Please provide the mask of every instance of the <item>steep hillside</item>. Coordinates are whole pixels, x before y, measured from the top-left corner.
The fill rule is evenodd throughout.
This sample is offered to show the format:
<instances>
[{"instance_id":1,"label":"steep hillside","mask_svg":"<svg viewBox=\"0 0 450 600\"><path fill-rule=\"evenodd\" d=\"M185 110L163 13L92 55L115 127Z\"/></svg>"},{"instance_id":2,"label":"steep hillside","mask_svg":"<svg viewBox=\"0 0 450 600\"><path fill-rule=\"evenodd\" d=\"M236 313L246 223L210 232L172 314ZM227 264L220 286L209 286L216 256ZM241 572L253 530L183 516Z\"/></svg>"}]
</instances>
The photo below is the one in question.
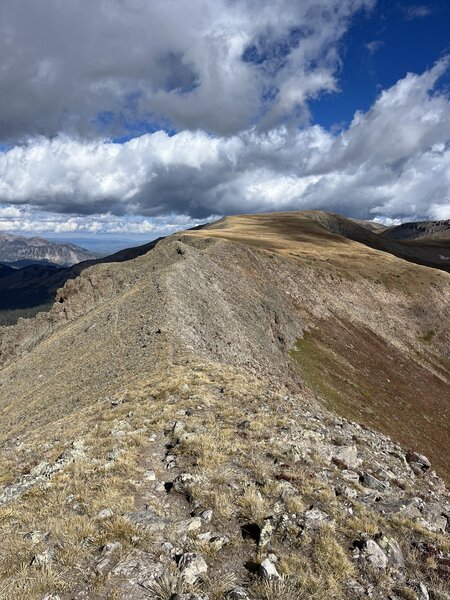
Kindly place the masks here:
<instances>
[{"instance_id":1,"label":"steep hillside","mask_svg":"<svg viewBox=\"0 0 450 600\"><path fill-rule=\"evenodd\" d=\"M437 239L431 244L428 239L421 238L413 241L404 239L391 239L381 230L367 227L365 223L351 220L336 214L319 211L305 211L305 215L319 223L329 231L343 236L354 241L365 244L372 248L390 253L396 256L415 263L441 269L450 272L450 245L446 239Z\"/></svg>"},{"instance_id":2,"label":"steep hillside","mask_svg":"<svg viewBox=\"0 0 450 600\"><path fill-rule=\"evenodd\" d=\"M445 272L419 266L332 233L307 212L226 218L199 231L181 233L157 242L149 252L130 261L94 265L64 284L50 312L1 330L0 413L0 598L205 599L394 599L444 598L449 566L448 522L450 506L445 485L433 470L448 479L449 316L450 276Z\"/></svg>"},{"instance_id":3,"label":"steep hillside","mask_svg":"<svg viewBox=\"0 0 450 600\"><path fill-rule=\"evenodd\" d=\"M63 243L58 243L38 237L27 237L8 234L0 233L0 262L15 263L16 261L27 260L37 264L41 263L46 264L50 263L63 266L69 266L87 260L96 258L91 252L73 244Z\"/></svg>"},{"instance_id":4,"label":"steep hillside","mask_svg":"<svg viewBox=\"0 0 450 600\"><path fill-rule=\"evenodd\" d=\"M415 240L419 239L436 240L450 240L450 220L442 220L440 221L410 222L386 229L382 234L386 237L397 240Z\"/></svg>"},{"instance_id":5,"label":"steep hillside","mask_svg":"<svg viewBox=\"0 0 450 600\"><path fill-rule=\"evenodd\" d=\"M57 290L69 280L77 277L83 270L96 264L127 261L145 253L155 245L156 240L140 246L119 251L110 256L83 261L66 268L62 268L46 264L35 264L19 269L13 269L4 266L0 273L0 311L9 311L11 318L8 324L14 324L21 315L21 309L38 311L48 308L48 304L53 302Z\"/></svg>"},{"instance_id":6,"label":"steep hillside","mask_svg":"<svg viewBox=\"0 0 450 600\"><path fill-rule=\"evenodd\" d=\"M5 265L0 264L0 278L8 277L9 276L14 273L14 269L12 267Z\"/></svg>"}]
</instances>

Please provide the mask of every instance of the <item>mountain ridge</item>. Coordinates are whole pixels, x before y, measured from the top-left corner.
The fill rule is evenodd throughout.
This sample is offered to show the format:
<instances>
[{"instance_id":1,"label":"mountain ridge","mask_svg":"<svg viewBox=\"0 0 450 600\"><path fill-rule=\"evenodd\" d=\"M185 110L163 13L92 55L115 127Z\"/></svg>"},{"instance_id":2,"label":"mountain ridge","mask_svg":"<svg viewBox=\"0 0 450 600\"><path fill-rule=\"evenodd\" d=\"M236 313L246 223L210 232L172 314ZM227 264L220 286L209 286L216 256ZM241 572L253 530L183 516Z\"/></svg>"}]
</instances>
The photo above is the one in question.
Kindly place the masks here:
<instances>
[{"instance_id":1,"label":"mountain ridge","mask_svg":"<svg viewBox=\"0 0 450 600\"><path fill-rule=\"evenodd\" d=\"M46 262L63 266L69 266L87 260L95 258L95 255L85 249L73 244L55 242L36 236L32 237L28 237L0 232L0 262L13 263L24 259L36 262Z\"/></svg>"},{"instance_id":2,"label":"mountain ridge","mask_svg":"<svg viewBox=\"0 0 450 600\"><path fill-rule=\"evenodd\" d=\"M419 239L438 240L450 240L450 220L446 220L432 221L409 222L393 227L387 228L383 231L382 235L391 239L404 240L415 240Z\"/></svg>"},{"instance_id":3,"label":"mountain ridge","mask_svg":"<svg viewBox=\"0 0 450 600\"><path fill-rule=\"evenodd\" d=\"M412 263L338 235L302 213L231 216L198 231L180 232L156 242L150 251L131 260L90 266L59 290L51 312L0 330L0 449L0 512L4 525L3 590L33 600L52 593L67 598L163 598L187 593L202 598L298 599L412 598L423 587L436 598L444 598L449 500L445 485L433 469L448 478L445 444L448 418L450 275Z\"/></svg>"}]
</instances>

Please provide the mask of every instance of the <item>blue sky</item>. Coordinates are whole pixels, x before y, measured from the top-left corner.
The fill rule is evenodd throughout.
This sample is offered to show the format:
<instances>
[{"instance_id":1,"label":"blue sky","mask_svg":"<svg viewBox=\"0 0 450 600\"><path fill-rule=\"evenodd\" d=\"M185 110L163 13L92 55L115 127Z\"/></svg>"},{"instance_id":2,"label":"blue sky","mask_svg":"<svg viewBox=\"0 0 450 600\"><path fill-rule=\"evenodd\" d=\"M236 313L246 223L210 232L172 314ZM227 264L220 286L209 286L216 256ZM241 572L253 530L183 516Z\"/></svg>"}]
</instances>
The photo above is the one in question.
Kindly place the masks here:
<instances>
[{"instance_id":1,"label":"blue sky","mask_svg":"<svg viewBox=\"0 0 450 600\"><path fill-rule=\"evenodd\" d=\"M445 0L418 3L378 0L372 11L355 15L352 25L342 40L342 66L339 76L341 93L328 95L311 104L313 120L328 128L335 126L342 126L350 122L356 110L368 110L382 89L386 89L392 86L408 72L420 73L431 67L438 58L450 52L450 3ZM439 83L441 87L448 87L450 80L448 76Z\"/></svg>"},{"instance_id":2,"label":"blue sky","mask_svg":"<svg viewBox=\"0 0 450 600\"><path fill-rule=\"evenodd\" d=\"M416 2L377 0L195 0L154 0L150 3L92 3L87 0L48 0L41 5L4 0L0 7L0 18L5 34L0 39L0 230L83 242L85 246L108 251L147 240L230 213L282 210L325 209L360 218L390 222L450 218L450 35L450 5L447 0Z\"/></svg>"}]
</instances>

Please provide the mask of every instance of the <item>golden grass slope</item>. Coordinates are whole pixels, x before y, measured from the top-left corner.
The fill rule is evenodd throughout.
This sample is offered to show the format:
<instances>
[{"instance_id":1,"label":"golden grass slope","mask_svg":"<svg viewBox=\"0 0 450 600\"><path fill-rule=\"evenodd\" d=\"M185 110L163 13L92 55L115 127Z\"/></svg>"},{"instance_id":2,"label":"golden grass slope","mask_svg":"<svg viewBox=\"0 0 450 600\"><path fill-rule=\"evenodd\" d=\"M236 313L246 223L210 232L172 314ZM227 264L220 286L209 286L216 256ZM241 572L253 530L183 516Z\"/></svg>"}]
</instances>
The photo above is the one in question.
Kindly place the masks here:
<instances>
[{"instance_id":1,"label":"golden grass slope","mask_svg":"<svg viewBox=\"0 0 450 600\"><path fill-rule=\"evenodd\" d=\"M7 354L0 376L0 488L11 490L45 461L51 465L82 439L85 457L56 473L46 488L42 482L12 497L0 509L1 598L38 599L56 589L65 600L87 587L91 598L115 598L108 579L92 570L106 542L121 541L121 558L136 550L157 553L159 547L124 517L147 501L141 487L145 468L155 468L160 482L171 476L164 466L174 422L192 412L191 436L174 448L178 472L188 468L208 482L190 491L200 506L213 507L218 519L213 525L234 540L222 559L241 577L246 577L242 565L254 546L238 537L241 519L259 519L278 502L288 503L287 510L298 513L312 502L334 515L338 528L301 541L294 551L276 542L281 569L295 598L345 598L345 582L355 572L346 547L362 529L372 536L379 529L407 537L414 531L444 548L443 539L403 520L386 522L357 503L352 521L345 504L319 477L324 465L319 455L299 468L278 440L302 434L305 407L323 424L338 428L339 422L319 404L374 427L429 457L441 474L448 475L446 456L448 429L450 275L413 264L330 233L302 212L230 217L199 231L182 232L159 242L152 252L128 262L90 267L61 290L47 320L40 316L40 324L23 322L2 332L2 351ZM193 508L183 499L154 500L151 507L164 518L186 519ZM32 558L46 549L44 541L35 546L23 533L49 530L53 557L48 568L36 568ZM281 583L262 587L254 580L254 598L276 599ZM295 483L296 496L286 501L274 473ZM430 567L416 564L411 550L407 572L421 571L426 578ZM99 510L111 508L114 517L106 522L97 520ZM213 599L221 596L210 580L207 591ZM209 561L219 574L222 554ZM334 567L328 549L341 559ZM305 574L303 583L294 578L296 571ZM248 418L249 431L237 427ZM339 466L327 466L338 478ZM233 568L233 554L243 559ZM324 555L331 571L323 572ZM200 542L193 538L191 547L198 550ZM370 468L369 453L363 468Z\"/></svg>"}]
</instances>

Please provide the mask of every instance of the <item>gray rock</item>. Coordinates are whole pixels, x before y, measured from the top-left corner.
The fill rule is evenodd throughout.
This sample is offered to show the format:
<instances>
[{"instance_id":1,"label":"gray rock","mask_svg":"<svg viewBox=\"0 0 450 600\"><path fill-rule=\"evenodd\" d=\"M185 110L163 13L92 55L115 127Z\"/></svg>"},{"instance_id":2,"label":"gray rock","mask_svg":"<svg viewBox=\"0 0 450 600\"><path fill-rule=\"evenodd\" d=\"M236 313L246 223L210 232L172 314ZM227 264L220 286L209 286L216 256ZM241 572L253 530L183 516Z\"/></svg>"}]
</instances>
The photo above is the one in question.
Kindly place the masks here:
<instances>
[{"instance_id":1,"label":"gray rock","mask_svg":"<svg viewBox=\"0 0 450 600\"><path fill-rule=\"evenodd\" d=\"M387 568L388 564L388 559L386 555L377 543L373 540L367 540L362 551L362 555L367 562L375 568L382 570Z\"/></svg>"},{"instance_id":2,"label":"gray rock","mask_svg":"<svg viewBox=\"0 0 450 600\"><path fill-rule=\"evenodd\" d=\"M315 508L311 508L303 513L304 521L304 525L305 529L318 529L323 526L326 522L330 522L330 517L324 512L319 509Z\"/></svg>"},{"instance_id":3,"label":"gray rock","mask_svg":"<svg viewBox=\"0 0 450 600\"><path fill-rule=\"evenodd\" d=\"M122 544L119 542L110 542L108 543L102 547L101 551L103 555L108 556L112 555L112 554L120 552L122 549Z\"/></svg>"},{"instance_id":4,"label":"gray rock","mask_svg":"<svg viewBox=\"0 0 450 600\"><path fill-rule=\"evenodd\" d=\"M354 484L358 484L359 482L359 474L351 470L345 469L341 471L341 476L347 481Z\"/></svg>"},{"instance_id":5,"label":"gray rock","mask_svg":"<svg viewBox=\"0 0 450 600\"><path fill-rule=\"evenodd\" d=\"M99 521L103 521L112 518L114 513L113 512L110 508L106 508L102 510L97 514L96 519Z\"/></svg>"},{"instance_id":6,"label":"gray rock","mask_svg":"<svg viewBox=\"0 0 450 600\"><path fill-rule=\"evenodd\" d=\"M47 567L52 563L53 559L53 555L49 550L45 550L45 551L41 553L36 555L32 558L31 563L32 566L38 568L42 568L40 569Z\"/></svg>"},{"instance_id":7,"label":"gray rock","mask_svg":"<svg viewBox=\"0 0 450 600\"><path fill-rule=\"evenodd\" d=\"M155 481L156 479L156 475L154 471L152 470L147 470L144 475L144 480L147 481Z\"/></svg>"},{"instance_id":8,"label":"gray rock","mask_svg":"<svg viewBox=\"0 0 450 600\"><path fill-rule=\"evenodd\" d=\"M184 423L180 422L181 421L176 421L172 429L172 432L174 436L179 436L184 431L185 427Z\"/></svg>"},{"instance_id":9,"label":"gray rock","mask_svg":"<svg viewBox=\"0 0 450 600\"><path fill-rule=\"evenodd\" d=\"M419 518L422 514L421 510L423 509L423 501L419 498L414 498L405 504L403 503L398 512L405 518Z\"/></svg>"},{"instance_id":10,"label":"gray rock","mask_svg":"<svg viewBox=\"0 0 450 600\"><path fill-rule=\"evenodd\" d=\"M150 584L157 578L162 576L164 572L164 568L161 562L155 560L155 557L151 554L135 549L125 558L118 563L111 572L116 576L127 582L123 592L133 593L137 589L141 590L144 587Z\"/></svg>"},{"instance_id":11,"label":"gray rock","mask_svg":"<svg viewBox=\"0 0 450 600\"><path fill-rule=\"evenodd\" d=\"M37 531L31 531L33 532L28 532L24 534L23 538L30 541L33 545L38 543L45 542L47 541L51 533L47 532Z\"/></svg>"},{"instance_id":12,"label":"gray rock","mask_svg":"<svg viewBox=\"0 0 450 600\"><path fill-rule=\"evenodd\" d=\"M259 571L261 577L266 580L277 579L281 578L274 564L267 558L260 564Z\"/></svg>"},{"instance_id":13,"label":"gray rock","mask_svg":"<svg viewBox=\"0 0 450 600\"><path fill-rule=\"evenodd\" d=\"M194 517L182 522L182 528L186 531L191 532L200 530L202 526L202 521L200 517Z\"/></svg>"},{"instance_id":14,"label":"gray rock","mask_svg":"<svg viewBox=\"0 0 450 600\"><path fill-rule=\"evenodd\" d=\"M46 462L47 461L42 461L32 469L31 468L30 474L31 476L36 477L44 474L50 467L50 463Z\"/></svg>"},{"instance_id":15,"label":"gray rock","mask_svg":"<svg viewBox=\"0 0 450 600\"><path fill-rule=\"evenodd\" d=\"M356 498L358 494L358 493L355 489L355 488L345 485L340 485L335 488L335 492L337 496L345 496L349 498Z\"/></svg>"},{"instance_id":16,"label":"gray rock","mask_svg":"<svg viewBox=\"0 0 450 600\"><path fill-rule=\"evenodd\" d=\"M116 461L119 457L125 453L125 450L121 448L115 448L113 449L107 453L106 458L108 461L112 462Z\"/></svg>"},{"instance_id":17,"label":"gray rock","mask_svg":"<svg viewBox=\"0 0 450 600\"><path fill-rule=\"evenodd\" d=\"M148 533L156 534L162 531L167 522L150 509L145 509L145 508L138 511L133 512L126 515L128 519L143 529Z\"/></svg>"},{"instance_id":18,"label":"gray rock","mask_svg":"<svg viewBox=\"0 0 450 600\"><path fill-rule=\"evenodd\" d=\"M410 451L406 455L406 459L409 464L418 466L421 471L427 471L431 466L429 459L425 456L415 452Z\"/></svg>"},{"instance_id":19,"label":"gray rock","mask_svg":"<svg viewBox=\"0 0 450 600\"><path fill-rule=\"evenodd\" d=\"M100 575L106 572L109 568L111 564L111 558L108 556L104 558L97 562L94 569L97 574Z\"/></svg>"},{"instance_id":20,"label":"gray rock","mask_svg":"<svg viewBox=\"0 0 450 600\"><path fill-rule=\"evenodd\" d=\"M189 552L182 555L179 561L178 566L181 572L182 579L188 584L193 585L200 575L206 573L208 569L208 567L202 556L197 553Z\"/></svg>"},{"instance_id":21,"label":"gray rock","mask_svg":"<svg viewBox=\"0 0 450 600\"><path fill-rule=\"evenodd\" d=\"M423 582L420 582L418 588L419 586L419 596L420 600L430 600L430 598L427 587L425 585Z\"/></svg>"},{"instance_id":22,"label":"gray rock","mask_svg":"<svg viewBox=\"0 0 450 600\"><path fill-rule=\"evenodd\" d=\"M210 547L214 549L215 551L219 551L223 547L228 544L230 543L230 539L226 536L214 536L209 540L210 546Z\"/></svg>"},{"instance_id":23,"label":"gray rock","mask_svg":"<svg viewBox=\"0 0 450 600\"><path fill-rule=\"evenodd\" d=\"M361 465L362 461L358 456L358 451L355 445L345 446L340 447L333 451L332 457L334 461L342 463L347 469L356 469Z\"/></svg>"},{"instance_id":24,"label":"gray rock","mask_svg":"<svg viewBox=\"0 0 450 600\"><path fill-rule=\"evenodd\" d=\"M368 473L364 473L362 477L363 483L366 486L379 491L384 491L389 487L389 483L381 481L372 475Z\"/></svg>"},{"instance_id":25,"label":"gray rock","mask_svg":"<svg viewBox=\"0 0 450 600\"><path fill-rule=\"evenodd\" d=\"M418 519L418 522L427 529L433 532L438 533L438 532L443 533L447 530L448 521L443 509L440 504L434 503L429 504L424 504L422 512L421 518Z\"/></svg>"},{"instance_id":26,"label":"gray rock","mask_svg":"<svg viewBox=\"0 0 450 600\"><path fill-rule=\"evenodd\" d=\"M262 548L268 545L268 543L269 543L274 530L274 527L270 519L269 519L264 522L264 524L262 528L261 527L259 542L259 546Z\"/></svg>"},{"instance_id":27,"label":"gray rock","mask_svg":"<svg viewBox=\"0 0 450 600\"><path fill-rule=\"evenodd\" d=\"M225 596L226 600L249 600L250 598L245 589L241 587L236 587L226 592Z\"/></svg>"},{"instance_id":28,"label":"gray rock","mask_svg":"<svg viewBox=\"0 0 450 600\"><path fill-rule=\"evenodd\" d=\"M405 562L403 554L401 548L399 544L395 539L383 537L380 542L380 545L386 554L388 559L388 564L393 567L401 569L405 567Z\"/></svg>"},{"instance_id":29,"label":"gray rock","mask_svg":"<svg viewBox=\"0 0 450 600\"><path fill-rule=\"evenodd\" d=\"M211 509L207 509L200 514L201 519L207 523L210 523L212 519L213 515L213 510Z\"/></svg>"},{"instance_id":30,"label":"gray rock","mask_svg":"<svg viewBox=\"0 0 450 600\"><path fill-rule=\"evenodd\" d=\"M180 493L185 494L189 494L191 489L192 484L201 483L201 478L192 474L188 473L182 473L175 478L173 482L173 490Z\"/></svg>"}]
</instances>

